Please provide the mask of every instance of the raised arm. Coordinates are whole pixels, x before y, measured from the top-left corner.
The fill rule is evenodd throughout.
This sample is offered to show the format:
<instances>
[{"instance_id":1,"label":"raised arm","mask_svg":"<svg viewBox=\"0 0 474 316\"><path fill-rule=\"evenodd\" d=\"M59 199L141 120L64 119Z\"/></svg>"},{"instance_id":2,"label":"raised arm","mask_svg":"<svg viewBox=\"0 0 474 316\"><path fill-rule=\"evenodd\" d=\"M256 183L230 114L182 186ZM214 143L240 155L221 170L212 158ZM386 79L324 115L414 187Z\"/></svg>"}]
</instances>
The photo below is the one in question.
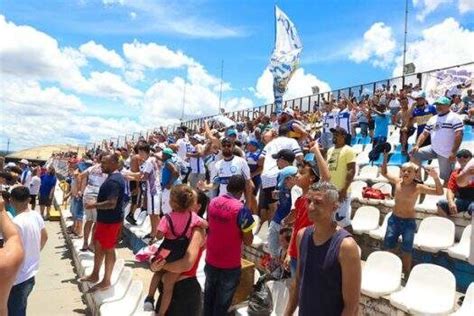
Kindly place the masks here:
<instances>
[{"instance_id":1,"label":"raised arm","mask_svg":"<svg viewBox=\"0 0 474 316\"><path fill-rule=\"evenodd\" d=\"M435 188L422 184L418 184L419 189L421 193L425 194L438 195L443 195L443 187L441 183L441 181L437 172L434 168L430 168L432 169L427 169L428 175L432 177L434 179L435 183Z\"/></svg>"},{"instance_id":2,"label":"raised arm","mask_svg":"<svg viewBox=\"0 0 474 316\"><path fill-rule=\"evenodd\" d=\"M321 152L319 146L318 142L315 142L313 146L312 146L310 150L313 154L314 153L315 157L318 167L321 181L329 181L330 179L330 174L328 165Z\"/></svg>"},{"instance_id":3,"label":"raised arm","mask_svg":"<svg viewBox=\"0 0 474 316\"><path fill-rule=\"evenodd\" d=\"M381 175L385 177L390 183L394 184L398 182L399 181L399 177L389 174L387 170L388 154L389 154L388 152L384 152L384 158L383 163L381 167Z\"/></svg>"}]
</instances>

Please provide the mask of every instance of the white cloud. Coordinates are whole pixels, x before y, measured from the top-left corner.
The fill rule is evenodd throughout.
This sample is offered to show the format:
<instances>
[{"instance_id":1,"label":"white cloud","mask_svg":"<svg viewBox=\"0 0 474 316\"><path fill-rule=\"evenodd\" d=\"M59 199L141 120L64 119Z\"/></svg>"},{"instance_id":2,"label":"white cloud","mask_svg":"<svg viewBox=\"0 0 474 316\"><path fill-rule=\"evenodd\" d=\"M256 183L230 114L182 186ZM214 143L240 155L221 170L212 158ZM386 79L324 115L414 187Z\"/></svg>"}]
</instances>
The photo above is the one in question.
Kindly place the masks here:
<instances>
[{"instance_id":1,"label":"white cloud","mask_svg":"<svg viewBox=\"0 0 474 316\"><path fill-rule=\"evenodd\" d=\"M131 20L135 20L137 16L137 13L135 12L130 12L129 15Z\"/></svg>"},{"instance_id":2,"label":"white cloud","mask_svg":"<svg viewBox=\"0 0 474 316\"><path fill-rule=\"evenodd\" d=\"M134 64L152 69L167 68L178 68L189 65L195 64L195 61L180 51L174 51L165 46L154 43L143 44L136 40L132 43L127 43L123 44L123 49L125 57Z\"/></svg>"},{"instance_id":3,"label":"white cloud","mask_svg":"<svg viewBox=\"0 0 474 316\"><path fill-rule=\"evenodd\" d=\"M458 7L459 12L462 14L464 14L471 11L474 11L474 1L472 0L459 0Z\"/></svg>"},{"instance_id":4,"label":"white cloud","mask_svg":"<svg viewBox=\"0 0 474 316\"><path fill-rule=\"evenodd\" d=\"M284 100L298 98L304 96L312 95L312 86L318 86L321 92L331 91L329 84L321 80L314 75L309 73L305 73L304 68L298 68L294 73L288 85L288 89L284 96ZM274 99L273 92L273 77L267 67L257 81L255 95L259 98L264 100L265 103L273 103Z\"/></svg>"},{"instance_id":5,"label":"white cloud","mask_svg":"<svg viewBox=\"0 0 474 316\"><path fill-rule=\"evenodd\" d=\"M236 97L228 99L224 102L223 107L226 111L226 112L230 112L247 109L252 108L256 105L254 103L251 99L244 97Z\"/></svg>"},{"instance_id":6,"label":"white cloud","mask_svg":"<svg viewBox=\"0 0 474 316\"><path fill-rule=\"evenodd\" d=\"M468 43L474 43L474 31L469 30L462 27L459 22L452 18L447 18L442 22L422 31L422 38L407 44L407 49L406 62L415 64L417 72L470 62L474 61L474 46ZM396 66L393 72L394 77L401 75L402 69L402 57L401 55L396 58Z\"/></svg>"},{"instance_id":7,"label":"white cloud","mask_svg":"<svg viewBox=\"0 0 474 316\"><path fill-rule=\"evenodd\" d=\"M396 46L396 42L393 36L391 27L387 26L382 22L376 22L364 33L363 42L354 48L352 52L349 56L350 59L358 63L370 60L371 64L377 67L388 67L391 62L393 62Z\"/></svg>"},{"instance_id":8,"label":"white cloud","mask_svg":"<svg viewBox=\"0 0 474 316\"><path fill-rule=\"evenodd\" d=\"M132 70L127 70L124 75L127 82L131 82L132 83L142 81L145 79L145 76L142 70L138 69L130 69Z\"/></svg>"},{"instance_id":9,"label":"white cloud","mask_svg":"<svg viewBox=\"0 0 474 316\"><path fill-rule=\"evenodd\" d=\"M112 5L116 4L123 5L125 4L125 0L102 0L103 4L106 5Z\"/></svg>"},{"instance_id":10,"label":"white cloud","mask_svg":"<svg viewBox=\"0 0 474 316\"><path fill-rule=\"evenodd\" d=\"M413 0L413 4L415 8L420 8L421 11L417 13L416 18L420 21L424 21L425 17L436 10L439 7L444 4L451 3L452 3L452 0Z\"/></svg>"},{"instance_id":11,"label":"white cloud","mask_svg":"<svg viewBox=\"0 0 474 316\"><path fill-rule=\"evenodd\" d=\"M113 50L108 50L102 45L98 44L93 41L90 41L80 46L79 50L86 56L90 58L94 58L107 65L114 68L121 68L124 66L124 62L122 58Z\"/></svg>"},{"instance_id":12,"label":"white cloud","mask_svg":"<svg viewBox=\"0 0 474 316\"><path fill-rule=\"evenodd\" d=\"M96 96L108 96L122 99L126 101L141 94L139 91L129 86L117 75L109 73L92 73L89 79L83 76L81 69L87 62L80 52L71 47L60 48L56 39L29 26L18 26L11 22L7 22L4 16L0 15L0 33L2 37L0 44L0 73L27 80L34 80L59 83L62 87L76 92Z\"/></svg>"}]
</instances>

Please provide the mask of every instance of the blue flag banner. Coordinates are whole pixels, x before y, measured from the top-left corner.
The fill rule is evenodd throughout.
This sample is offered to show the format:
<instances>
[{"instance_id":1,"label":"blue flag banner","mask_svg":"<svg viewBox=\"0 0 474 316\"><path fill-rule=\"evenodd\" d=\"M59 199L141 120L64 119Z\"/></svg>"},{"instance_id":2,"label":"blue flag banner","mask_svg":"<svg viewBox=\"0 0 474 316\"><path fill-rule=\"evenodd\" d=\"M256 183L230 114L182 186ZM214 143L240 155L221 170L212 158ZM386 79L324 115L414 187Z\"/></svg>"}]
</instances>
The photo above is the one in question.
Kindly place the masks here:
<instances>
[{"instance_id":1,"label":"blue flag banner","mask_svg":"<svg viewBox=\"0 0 474 316\"><path fill-rule=\"evenodd\" d=\"M279 114L282 110L283 95L287 89L288 83L293 73L299 65L300 55L302 48L302 44L294 24L286 15L286 14L275 5L276 36L275 37L275 47L271 57L269 69L273 76L273 83L274 99L276 111Z\"/></svg>"}]
</instances>

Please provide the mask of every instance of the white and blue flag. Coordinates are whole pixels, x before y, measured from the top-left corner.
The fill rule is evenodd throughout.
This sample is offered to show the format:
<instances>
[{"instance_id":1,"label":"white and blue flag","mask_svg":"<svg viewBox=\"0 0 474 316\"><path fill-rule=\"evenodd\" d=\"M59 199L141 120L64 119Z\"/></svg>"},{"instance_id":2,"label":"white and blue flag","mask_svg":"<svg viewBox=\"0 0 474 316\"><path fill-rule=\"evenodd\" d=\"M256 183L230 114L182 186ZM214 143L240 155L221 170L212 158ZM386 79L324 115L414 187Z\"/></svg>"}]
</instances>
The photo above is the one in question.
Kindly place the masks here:
<instances>
[{"instance_id":1,"label":"white and blue flag","mask_svg":"<svg viewBox=\"0 0 474 316\"><path fill-rule=\"evenodd\" d=\"M283 95L287 88L288 83L293 73L298 66L302 48L302 44L294 24L286 15L286 14L275 5L276 34L275 39L275 47L271 57L269 69L274 78L273 83L274 99L276 111L279 114L282 110L282 103Z\"/></svg>"}]
</instances>

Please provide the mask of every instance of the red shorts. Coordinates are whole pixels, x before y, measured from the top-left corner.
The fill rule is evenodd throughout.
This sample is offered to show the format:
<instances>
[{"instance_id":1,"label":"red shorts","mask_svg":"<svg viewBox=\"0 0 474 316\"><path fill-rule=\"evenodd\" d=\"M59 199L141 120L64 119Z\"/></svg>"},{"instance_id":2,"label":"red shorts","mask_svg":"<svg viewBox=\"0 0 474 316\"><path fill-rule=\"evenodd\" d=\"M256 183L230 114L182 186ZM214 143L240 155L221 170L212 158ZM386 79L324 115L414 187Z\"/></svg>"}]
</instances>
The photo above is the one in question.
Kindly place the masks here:
<instances>
[{"instance_id":1,"label":"red shorts","mask_svg":"<svg viewBox=\"0 0 474 316\"><path fill-rule=\"evenodd\" d=\"M122 223L105 223L97 222L95 230L94 240L98 241L102 249L112 249L116 246L117 240L121 230Z\"/></svg>"}]
</instances>

